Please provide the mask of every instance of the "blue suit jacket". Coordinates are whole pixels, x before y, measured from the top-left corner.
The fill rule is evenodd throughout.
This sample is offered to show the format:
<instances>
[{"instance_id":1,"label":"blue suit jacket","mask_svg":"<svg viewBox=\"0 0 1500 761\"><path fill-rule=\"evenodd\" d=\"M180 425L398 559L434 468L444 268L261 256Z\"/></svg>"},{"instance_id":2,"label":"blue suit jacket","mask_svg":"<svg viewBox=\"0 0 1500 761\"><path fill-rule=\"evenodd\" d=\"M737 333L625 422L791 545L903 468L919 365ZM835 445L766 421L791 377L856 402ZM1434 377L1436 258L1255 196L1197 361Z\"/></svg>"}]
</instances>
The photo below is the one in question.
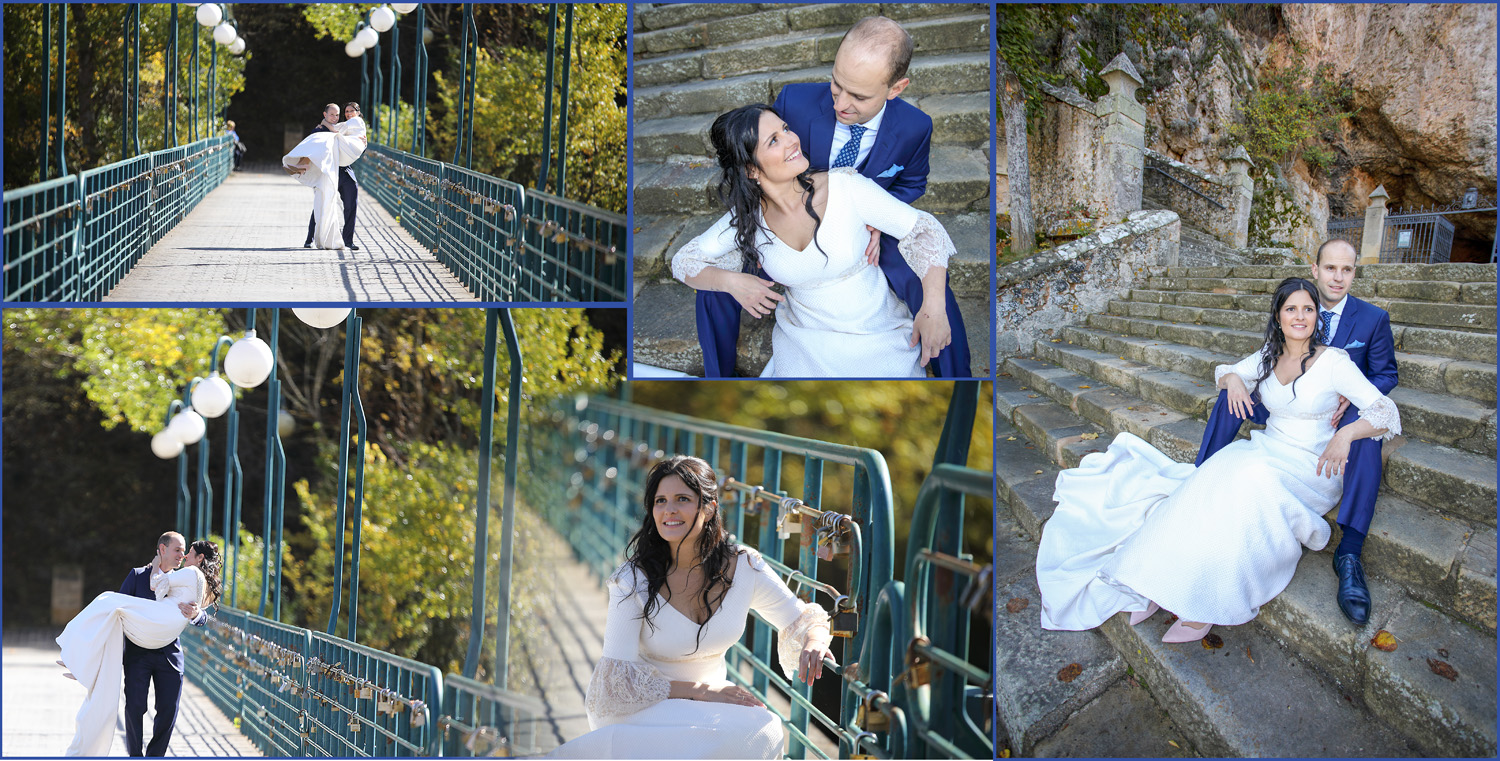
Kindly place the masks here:
<instances>
[{"instance_id":1,"label":"blue suit jacket","mask_svg":"<svg viewBox=\"0 0 1500 761\"><path fill-rule=\"evenodd\" d=\"M861 174L873 180L899 200L911 204L925 192L929 170L929 157L933 127L931 117L898 97L887 101L880 129L865 163L857 168ZM803 150L813 170L827 171L836 119L828 83L789 84L782 89L773 106L803 142Z\"/></svg>"},{"instance_id":2,"label":"blue suit jacket","mask_svg":"<svg viewBox=\"0 0 1500 761\"><path fill-rule=\"evenodd\" d=\"M1394 342L1388 312L1356 297L1348 296L1336 331L1330 345L1345 350L1370 382L1387 396L1398 384L1398 373L1394 353Z\"/></svg>"},{"instance_id":3,"label":"blue suit jacket","mask_svg":"<svg viewBox=\"0 0 1500 761\"><path fill-rule=\"evenodd\" d=\"M163 657L179 672L184 671L184 661L181 653L179 640L175 640L170 644L160 649L149 649L138 646L126 638L124 654L124 659L126 663L139 658ZM131 570L118 592L145 599L156 599L155 594L150 587L151 575L151 564ZM204 625L206 613L201 614L190 623L197 626Z\"/></svg>"}]
</instances>

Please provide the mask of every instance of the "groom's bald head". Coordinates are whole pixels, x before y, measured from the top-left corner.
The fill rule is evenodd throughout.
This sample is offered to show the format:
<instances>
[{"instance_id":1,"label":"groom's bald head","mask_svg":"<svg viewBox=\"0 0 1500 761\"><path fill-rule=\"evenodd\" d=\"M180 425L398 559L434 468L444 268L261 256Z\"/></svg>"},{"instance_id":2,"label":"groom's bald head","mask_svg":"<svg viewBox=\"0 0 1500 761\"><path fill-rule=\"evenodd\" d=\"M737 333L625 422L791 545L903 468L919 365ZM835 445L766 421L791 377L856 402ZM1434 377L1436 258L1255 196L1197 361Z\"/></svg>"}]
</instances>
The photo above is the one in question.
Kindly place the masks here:
<instances>
[{"instance_id":1,"label":"groom's bald head","mask_svg":"<svg viewBox=\"0 0 1500 761\"><path fill-rule=\"evenodd\" d=\"M857 62L881 66L885 69L883 75L888 86L893 86L907 75L914 47L911 37L895 20L881 16L868 16L860 20L849 30L841 41L836 56L841 58L846 56L851 65Z\"/></svg>"}]
</instances>

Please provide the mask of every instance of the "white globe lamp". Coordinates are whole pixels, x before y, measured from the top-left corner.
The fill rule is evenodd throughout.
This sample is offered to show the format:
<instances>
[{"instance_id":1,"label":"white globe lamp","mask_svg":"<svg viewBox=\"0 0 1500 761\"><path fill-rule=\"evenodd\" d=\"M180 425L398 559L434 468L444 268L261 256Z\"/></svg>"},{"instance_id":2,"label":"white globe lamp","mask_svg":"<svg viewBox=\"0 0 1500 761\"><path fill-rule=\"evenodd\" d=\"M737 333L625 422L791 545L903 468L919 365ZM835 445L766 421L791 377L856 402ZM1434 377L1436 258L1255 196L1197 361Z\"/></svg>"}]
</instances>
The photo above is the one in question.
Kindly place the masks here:
<instances>
[{"instance_id":1,"label":"white globe lamp","mask_svg":"<svg viewBox=\"0 0 1500 761\"><path fill-rule=\"evenodd\" d=\"M192 409L207 418L217 418L223 416L232 405L234 393L229 384L219 374L215 373L195 385L191 393Z\"/></svg>"},{"instance_id":2,"label":"white globe lamp","mask_svg":"<svg viewBox=\"0 0 1500 761\"><path fill-rule=\"evenodd\" d=\"M415 11L419 4L415 3L393 3L389 6L396 12L403 15L409 14Z\"/></svg>"},{"instance_id":3,"label":"white globe lamp","mask_svg":"<svg viewBox=\"0 0 1500 761\"><path fill-rule=\"evenodd\" d=\"M378 44L379 40L377 33L373 28L367 26L356 35L355 40L361 44L364 48L371 48Z\"/></svg>"},{"instance_id":4,"label":"white globe lamp","mask_svg":"<svg viewBox=\"0 0 1500 761\"><path fill-rule=\"evenodd\" d=\"M365 51L365 49L356 38L347 43L344 50L350 58L359 58Z\"/></svg>"},{"instance_id":5,"label":"white globe lamp","mask_svg":"<svg viewBox=\"0 0 1500 761\"><path fill-rule=\"evenodd\" d=\"M223 18L222 10L218 4L209 3L200 5L196 12L196 19L201 26L212 28L219 24Z\"/></svg>"},{"instance_id":6,"label":"white globe lamp","mask_svg":"<svg viewBox=\"0 0 1500 761\"><path fill-rule=\"evenodd\" d=\"M184 448L183 444L171 434L169 430L164 429L153 436L151 440L151 450L158 457L162 459L170 459L178 456Z\"/></svg>"},{"instance_id":7,"label":"white globe lamp","mask_svg":"<svg viewBox=\"0 0 1500 761\"><path fill-rule=\"evenodd\" d=\"M219 44L228 46L236 40L238 35L234 27L226 21L219 24L214 28L213 35L215 41Z\"/></svg>"},{"instance_id":8,"label":"white globe lamp","mask_svg":"<svg viewBox=\"0 0 1500 761\"><path fill-rule=\"evenodd\" d=\"M244 337L234 343L226 354L223 363L224 372L234 385L247 389L256 387L265 381L273 368L274 358L269 346L262 340L256 337L254 331L248 331Z\"/></svg>"},{"instance_id":9,"label":"white globe lamp","mask_svg":"<svg viewBox=\"0 0 1500 761\"><path fill-rule=\"evenodd\" d=\"M294 314L302 321L309 326L320 329L325 329L333 327L345 321L350 313L352 308L293 308Z\"/></svg>"},{"instance_id":10,"label":"white globe lamp","mask_svg":"<svg viewBox=\"0 0 1500 761\"><path fill-rule=\"evenodd\" d=\"M234 55L240 55L246 50L246 44L242 38L237 38L229 47L229 52Z\"/></svg>"},{"instance_id":11,"label":"white globe lamp","mask_svg":"<svg viewBox=\"0 0 1500 761\"><path fill-rule=\"evenodd\" d=\"M194 444L202 439L206 432L206 423L200 414L191 409L187 409L176 414L170 421L166 430L184 446Z\"/></svg>"},{"instance_id":12,"label":"white globe lamp","mask_svg":"<svg viewBox=\"0 0 1500 761\"><path fill-rule=\"evenodd\" d=\"M296 427L295 419L290 413L285 410L278 410L278 434L284 438L290 436L294 431Z\"/></svg>"},{"instance_id":13,"label":"white globe lamp","mask_svg":"<svg viewBox=\"0 0 1500 761\"><path fill-rule=\"evenodd\" d=\"M395 23L396 19L396 13L388 6L382 6L373 11L370 16L370 25L378 32L383 33L390 30Z\"/></svg>"}]
</instances>

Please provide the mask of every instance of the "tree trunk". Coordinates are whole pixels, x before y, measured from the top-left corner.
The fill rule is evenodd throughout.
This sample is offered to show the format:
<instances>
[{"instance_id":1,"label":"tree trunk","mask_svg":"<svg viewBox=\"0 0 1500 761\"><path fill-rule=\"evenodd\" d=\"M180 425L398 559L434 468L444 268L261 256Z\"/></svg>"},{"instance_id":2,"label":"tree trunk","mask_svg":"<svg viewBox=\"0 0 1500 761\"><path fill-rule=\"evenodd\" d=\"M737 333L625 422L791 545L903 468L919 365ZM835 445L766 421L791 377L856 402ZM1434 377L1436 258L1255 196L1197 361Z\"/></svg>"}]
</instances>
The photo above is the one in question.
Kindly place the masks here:
<instances>
[{"instance_id":1,"label":"tree trunk","mask_svg":"<svg viewBox=\"0 0 1500 761\"><path fill-rule=\"evenodd\" d=\"M997 77L999 81L1006 139L1006 162L1009 184L1009 205L1011 225L1010 250L1016 254L1025 254L1035 246L1035 223L1032 206L1025 96L1018 78L1002 57L997 57Z\"/></svg>"}]
</instances>

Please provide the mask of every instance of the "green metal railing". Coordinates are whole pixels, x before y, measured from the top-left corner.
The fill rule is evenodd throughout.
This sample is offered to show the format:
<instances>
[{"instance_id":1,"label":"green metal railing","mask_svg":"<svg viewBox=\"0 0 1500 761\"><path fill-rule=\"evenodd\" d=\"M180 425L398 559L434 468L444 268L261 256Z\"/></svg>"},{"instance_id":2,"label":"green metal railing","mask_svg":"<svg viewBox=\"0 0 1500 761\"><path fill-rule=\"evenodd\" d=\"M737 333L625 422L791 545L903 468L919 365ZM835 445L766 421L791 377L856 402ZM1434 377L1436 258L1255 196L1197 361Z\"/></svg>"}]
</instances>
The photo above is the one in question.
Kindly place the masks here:
<instances>
[{"instance_id":1,"label":"green metal railing","mask_svg":"<svg viewBox=\"0 0 1500 761\"><path fill-rule=\"evenodd\" d=\"M537 755L546 750L540 746L537 727L546 710L541 701L458 675L449 674L444 677L444 695L438 723L442 736L439 756L500 756L504 757Z\"/></svg>"},{"instance_id":2,"label":"green metal railing","mask_svg":"<svg viewBox=\"0 0 1500 761\"><path fill-rule=\"evenodd\" d=\"M118 163L4 192L4 300L31 302L58 301L99 301L111 291L147 250L162 238L228 176L233 162L229 137L220 136L127 159Z\"/></svg>"},{"instance_id":3,"label":"green metal railing","mask_svg":"<svg viewBox=\"0 0 1500 761\"><path fill-rule=\"evenodd\" d=\"M625 300L627 224L623 216L523 187L518 184L386 146L370 144L361 162L363 185L422 245L433 251L441 263L483 301L540 302Z\"/></svg>"}]
</instances>

